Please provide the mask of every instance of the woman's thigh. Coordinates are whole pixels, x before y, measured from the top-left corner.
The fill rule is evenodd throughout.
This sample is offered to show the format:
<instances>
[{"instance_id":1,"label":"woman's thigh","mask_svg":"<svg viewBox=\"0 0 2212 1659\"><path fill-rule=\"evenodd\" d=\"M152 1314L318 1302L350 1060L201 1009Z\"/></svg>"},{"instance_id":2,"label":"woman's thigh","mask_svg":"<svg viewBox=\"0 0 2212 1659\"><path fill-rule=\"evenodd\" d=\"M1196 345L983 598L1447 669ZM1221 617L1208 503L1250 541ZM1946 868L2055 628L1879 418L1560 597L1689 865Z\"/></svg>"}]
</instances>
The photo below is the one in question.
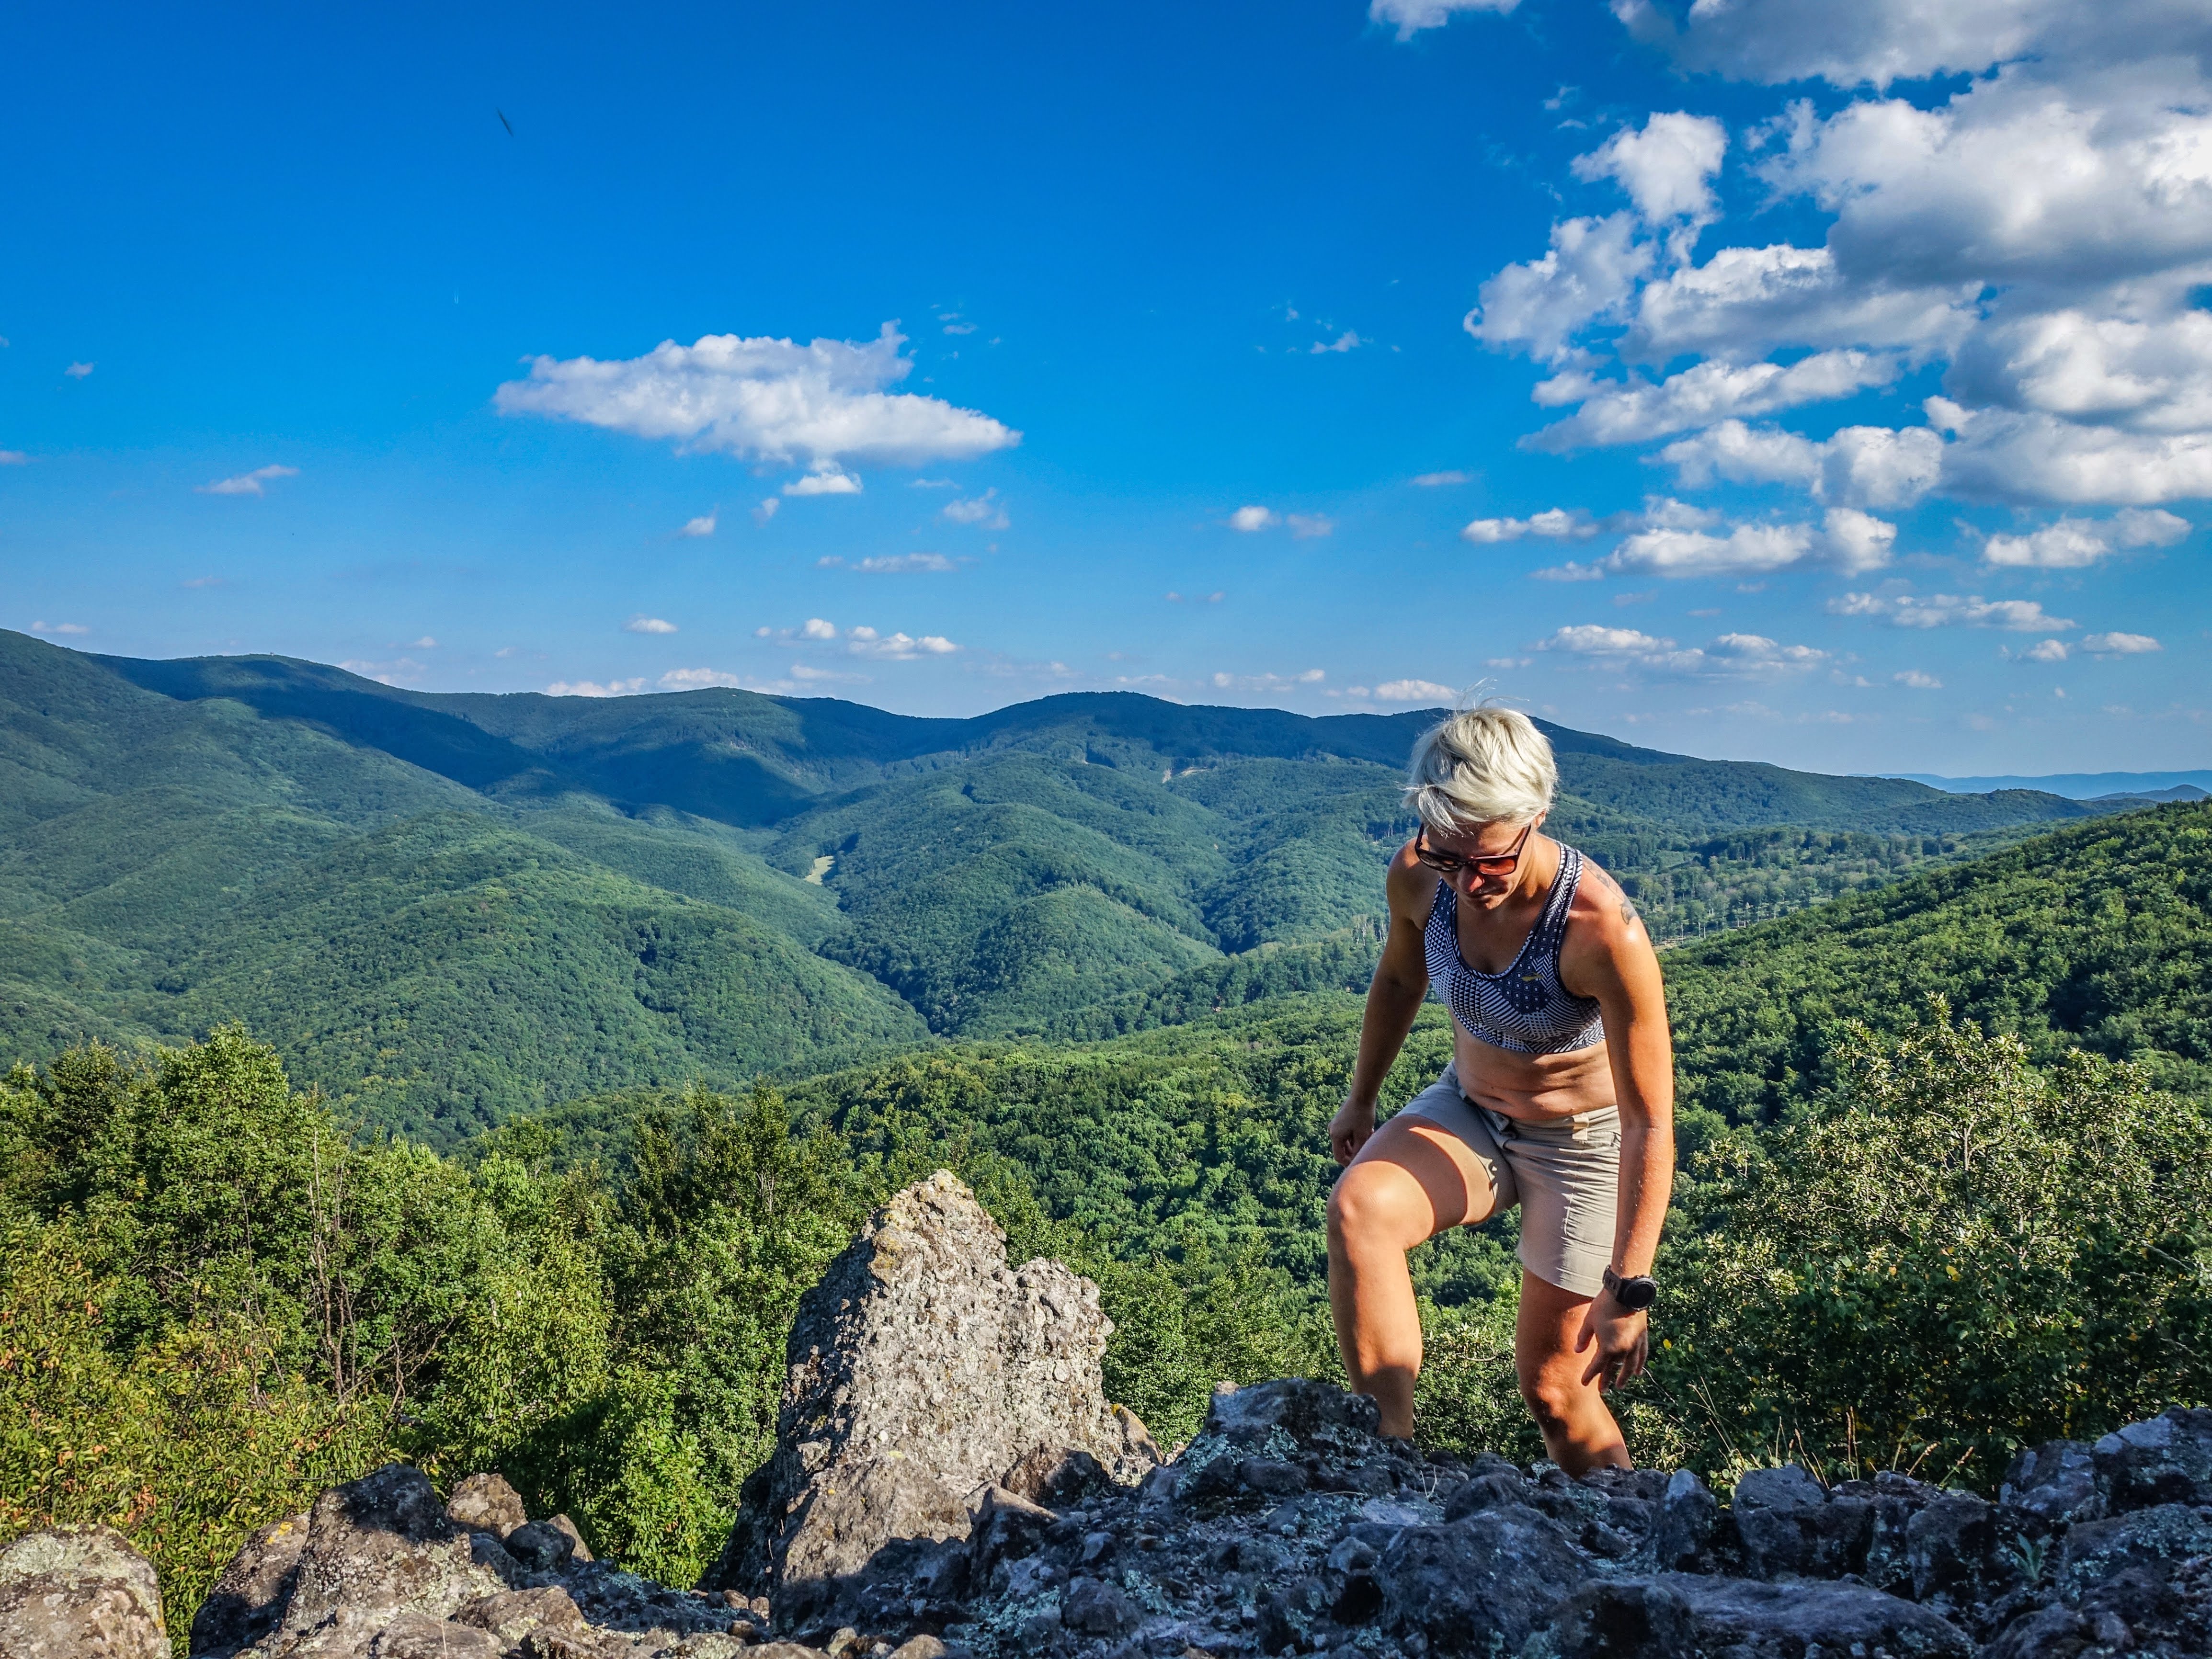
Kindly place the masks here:
<instances>
[{"instance_id":1,"label":"woman's thigh","mask_svg":"<svg viewBox=\"0 0 2212 1659\"><path fill-rule=\"evenodd\" d=\"M1382 1126L1341 1173L1330 1201L1330 1220L1342 1233L1381 1238L1407 1249L1451 1227L1486 1219L1500 1207L1497 1158L1428 1120L1401 1114Z\"/></svg>"}]
</instances>

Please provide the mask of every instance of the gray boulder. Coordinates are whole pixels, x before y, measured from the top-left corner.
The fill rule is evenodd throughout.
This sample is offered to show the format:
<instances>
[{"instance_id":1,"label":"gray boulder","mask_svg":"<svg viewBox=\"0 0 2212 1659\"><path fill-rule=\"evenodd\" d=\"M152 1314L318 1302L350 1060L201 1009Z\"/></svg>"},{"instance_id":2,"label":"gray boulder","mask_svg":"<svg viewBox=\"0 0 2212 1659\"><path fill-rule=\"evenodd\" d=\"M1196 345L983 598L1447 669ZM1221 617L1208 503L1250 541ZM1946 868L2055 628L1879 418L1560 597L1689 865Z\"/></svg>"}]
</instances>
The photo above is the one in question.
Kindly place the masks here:
<instances>
[{"instance_id":1,"label":"gray boulder","mask_svg":"<svg viewBox=\"0 0 2212 1659\"><path fill-rule=\"evenodd\" d=\"M1726 1655L1728 1659L1803 1659L1813 1654L1850 1655L1856 1659L1971 1659L1974 1644L1955 1626L1929 1609L1864 1586L1812 1583L1783 1584L1686 1575L1666 1575L1647 1581L1620 1581L1592 1589L1561 1611L1560 1634L1577 1639L1586 1629L1609 1630L1614 1644L1565 1650L1614 1659L1682 1659L1690 1655Z\"/></svg>"},{"instance_id":2,"label":"gray boulder","mask_svg":"<svg viewBox=\"0 0 2212 1659\"><path fill-rule=\"evenodd\" d=\"M2099 1440L2093 1449L2098 1484L2111 1513L2118 1514L2164 1504L2212 1504L2212 1409L2172 1408L2147 1421L2130 1425Z\"/></svg>"},{"instance_id":3,"label":"gray boulder","mask_svg":"<svg viewBox=\"0 0 2212 1659\"><path fill-rule=\"evenodd\" d=\"M975 1491L1073 1451L1087 1454L1113 1484L1134 1483L1157 1457L1141 1424L1104 1401L1099 1362L1112 1326L1099 1310L1097 1287L1058 1263L1039 1260L1010 1269L1002 1232L961 1182L942 1171L894 1196L801 1302L793 1330L775 1455L744 1486L738 1522L705 1586L774 1596L780 1625L805 1626L825 1615L891 1540L966 1537Z\"/></svg>"},{"instance_id":4,"label":"gray boulder","mask_svg":"<svg viewBox=\"0 0 2212 1659\"><path fill-rule=\"evenodd\" d=\"M2000 1498L2039 1520L2046 1528L2063 1528L2077 1522L2100 1518L2105 1512L2104 1498L2098 1487L2096 1459L2090 1447L2079 1442L2058 1439L2021 1452L2014 1459L2000 1492Z\"/></svg>"},{"instance_id":5,"label":"gray boulder","mask_svg":"<svg viewBox=\"0 0 2212 1659\"><path fill-rule=\"evenodd\" d=\"M168 1659L170 1650L155 1569L119 1534L104 1526L48 1529L27 1534L0 1552L0 1655L8 1659Z\"/></svg>"},{"instance_id":6,"label":"gray boulder","mask_svg":"<svg viewBox=\"0 0 2212 1659\"><path fill-rule=\"evenodd\" d=\"M1797 1465L1755 1471L1738 1480L1731 1505L1746 1563L1754 1576L1767 1579L1796 1577L1832 1578L1859 1572L1864 1566L1874 1529L1875 1505L1863 1497L1833 1498Z\"/></svg>"},{"instance_id":7,"label":"gray boulder","mask_svg":"<svg viewBox=\"0 0 2212 1659\"><path fill-rule=\"evenodd\" d=\"M1552 1522L1526 1506L1482 1510L1457 1522L1403 1528L1383 1551L1373 1571L1388 1626L1402 1635L1417 1635L1438 1656L1516 1651L1583 1579L1588 1569Z\"/></svg>"},{"instance_id":8,"label":"gray boulder","mask_svg":"<svg viewBox=\"0 0 2212 1659\"><path fill-rule=\"evenodd\" d=\"M253 1532L221 1573L191 1625L189 1648L195 1659L228 1659L264 1638L274 1630L289 1601L296 1580L299 1561L307 1540L309 1516L305 1512L268 1524Z\"/></svg>"},{"instance_id":9,"label":"gray boulder","mask_svg":"<svg viewBox=\"0 0 2212 1659\"><path fill-rule=\"evenodd\" d=\"M495 1473L480 1473L466 1477L455 1486L446 1505L446 1514L455 1525L465 1530L488 1532L503 1540L509 1533L526 1523L527 1517L522 1498L504 1478Z\"/></svg>"}]
</instances>

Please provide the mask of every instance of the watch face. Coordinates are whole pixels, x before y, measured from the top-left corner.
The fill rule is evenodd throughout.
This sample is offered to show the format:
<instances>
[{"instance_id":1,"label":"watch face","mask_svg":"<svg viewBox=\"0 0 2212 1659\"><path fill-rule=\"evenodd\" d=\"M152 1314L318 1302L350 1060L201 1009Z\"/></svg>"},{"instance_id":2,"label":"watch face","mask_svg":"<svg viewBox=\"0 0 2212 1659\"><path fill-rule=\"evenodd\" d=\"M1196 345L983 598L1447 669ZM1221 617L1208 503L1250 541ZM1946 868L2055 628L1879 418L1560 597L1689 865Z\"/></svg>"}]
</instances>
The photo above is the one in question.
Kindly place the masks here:
<instances>
[{"instance_id":1,"label":"watch face","mask_svg":"<svg viewBox=\"0 0 2212 1659\"><path fill-rule=\"evenodd\" d=\"M1657 1287L1654 1280L1646 1276L1620 1279L1615 1289L1615 1297L1624 1308L1631 1311L1640 1311L1649 1309L1656 1299Z\"/></svg>"}]
</instances>

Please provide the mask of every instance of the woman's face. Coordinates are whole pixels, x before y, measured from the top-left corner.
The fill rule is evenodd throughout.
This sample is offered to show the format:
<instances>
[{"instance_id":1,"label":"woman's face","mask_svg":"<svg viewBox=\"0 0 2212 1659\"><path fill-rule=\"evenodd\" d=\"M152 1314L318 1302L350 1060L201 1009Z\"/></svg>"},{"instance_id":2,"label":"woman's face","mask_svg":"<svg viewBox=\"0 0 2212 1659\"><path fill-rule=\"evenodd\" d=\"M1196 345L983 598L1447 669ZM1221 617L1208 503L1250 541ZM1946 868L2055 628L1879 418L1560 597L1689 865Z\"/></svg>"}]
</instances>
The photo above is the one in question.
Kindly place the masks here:
<instances>
[{"instance_id":1,"label":"woman's face","mask_svg":"<svg viewBox=\"0 0 2212 1659\"><path fill-rule=\"evenodd\" d=\"M1497 821L1443 830L1425 828L1417 840L1416 855L1446 878L1456 893L1486 908L1493 907L1514 890L1526 865L1528 848L1545 816L1540 814L1535 819L1523 823Z\"/></svg>"}]
</instances>

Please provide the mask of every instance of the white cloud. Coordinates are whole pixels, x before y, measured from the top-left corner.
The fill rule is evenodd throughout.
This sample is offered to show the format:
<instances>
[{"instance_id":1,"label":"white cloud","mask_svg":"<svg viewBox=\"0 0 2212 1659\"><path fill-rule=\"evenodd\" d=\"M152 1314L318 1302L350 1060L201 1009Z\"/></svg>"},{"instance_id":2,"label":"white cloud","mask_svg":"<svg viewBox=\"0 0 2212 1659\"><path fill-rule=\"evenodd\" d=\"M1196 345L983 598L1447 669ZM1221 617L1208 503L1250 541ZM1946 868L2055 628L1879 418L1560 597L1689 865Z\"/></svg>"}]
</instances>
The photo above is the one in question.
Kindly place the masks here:
<instances>
[{"instance_id":1,"label":"white cloud","mask_svg":"<svg viewBox=\"0 0 2212 1659\"><path fill-rule=\"evenodd\" d=\"M1722 421L1841 398L1893 380L1899 369L1895 359L1853 349L1815 353L1786 367L1771 362L1739 365L1714 361L1704 362L1656 384L1640 381L1583 381L1575 387L1585 398L1576 414L1523 440L1531 447L1555 451L1577 447L1638 443Z\"/></svg>"},{"instance_id":2,"label":"white cloud","mask_svg":"<svg viewBox=\"0 0 2212 1659\"><path fill-rule=\"evenodd\" d=\"M2094 565L2120 549L2151 545L2169 545L2187 535L2191 526L2179 516L2158 509L2125 509L2106 524L2067 516L2024 536L1994 534L1987 538L1983 550L1983 559L1990 565L2042 568L2078 568Z\"/></svg>"},{"instance_id":3,"label":"white cloud","mask_svg":"<svg viewBox=\"0 0 2212 1659\"><path fill-rule=\"evenodd\" d=\"M1450 470L1415 475L1410 481L1415 487L1431 488L1462 485L1474 482L1476 477L1474 473L1464 471Z\"/></svg>"},{"instance_id":4,"label":"white cloud","mask_svg":"<svg viewBox=\"0 0 2212 1659\"><path fill-rule=\"evenodd\" d=\"M1598 150L1573 159L1571 171L1584 182L1610 177L1628 193L1639 216L1648 223L1661 224L1679 218L1702 222L1711 218L1717 205L1711 181L1719 172L1728 143L1726 129L1717 119L1680 112L1651 114L1642 130L1626 128L1613 134Z\"/></svg>"},{"instance_id":5,"label":"white cloud","mask_svg":"<svg viewBox=\"0 0 2212 1659\"><path fill-rule=\"evenodd\" d=\"M1324 671L1316 668L1285 675L1273 673L1239 676L1218 671L1211 676L1211 684L1217 690L1236 690L1255 692L1283 692L1316 686L1326 678Z\"/></svg>"},{"instance_id":6,"label":"white cloud","mask_svg":"<svg viewBox=\"0 0 2212 1659\"><path fill-rule=\"evenodd\" d=\"M1906 507L1916 504L1935 487L1941 473L1945 446L1940 434L1929 428L1846 427L1819 443L1772 426L1752 427L1732 418L1666 446L1653 459L1674 467L1682 488L1705 488L1718 478L1735 483L1779 483L1804 488L1814 499L1860 507Z\"/></svg>"},{"instance_id":7,"label":"white cloud","mask_svg":"<svg viewBox=\"0 0 2212 1659\"><path fill-rule=\"evenodd\" d=\"M1826 608L1831 614L1883 619L1894 626L1922 629L1955 625L1991 628L2016 631L2063 631L2077 626L2072 620L2047 615L2037 600L1987 600L1978 595L1936 594L1925 597L1850 592L1827 602Z\"/></svg>"},{"instance_id":8,"label":"white cloud","mask_svg":"<svg viewBox=\"0 0 2212 1659\"><path fill-rule=\"evenodd\" d=\"M682 538L698 538L710 537L715 532L717 523L717 514L711 513L705 515L696 516L687 520L676 533Z\"/></svg>"},{"instance_id":9,"label":"white cloud","mask_svg":"<svg viewBox=\"0 0 2212 1659\"><path fill-rule=\"evenodd\" d=\"M1551 507L1525 518L1479 518L1460 532L1460 540L1466 542L1516 542L1526 535L1540 535L1553 542L1588 540L1606 527L1578 507L1572 512L1563 507Z\"/></svg>"},{"instance_id":10,"label":"white cloud","mask_svg":"<svg viewBox=\"0 0 2212 1659\"><path fill-rule=\"evenodd\" d=\"M761 501L752 513L757 522L764 526L775 517L781 506L780 498L772 496Z\"/></svg>"},{"instance_id":11,"label":"white cloud","mask_svg":"<svg viewBox=\"0 0 2212 1659\"><path fill-rule=\"evenodd\" d=\"M1602 218L1572 218L1553 225L1550 249L1540 259L1509 265L1480 286L1478 306L1463 319L1463 326L1474 337L1494 347L1517 347L1542 360L1559 362L1570 356L1570 338L1587 325L1613 317L1632 296L1637 282L1650 270L1655 256L1651 244L1633 240L1634 222L1631 215L1619 212Z\"/></svg>"},{"instance_id":12,"label":"white cloud","mask_svg":"<svg viewBox=\"0 0 2212 1659\"><path fill-rule=\"evenodd\" d=\"M1609 666L1684 676L1767 677L1812 669L1830 659L1827 653L1808 646L1781 644L1767 636L1742 633L1723 634L1702 647L1678 648L1675 641L1634 629L1594 624L1561 626L1533 648L1592 658Z\"/></svg>"},{"instance_id":13,"label":"white cloud","mask_svg":"<svg viewBox=\"0 0 2212 1659\"><path fill-rule=\"evenodd\" d=\"M553 682L545 688L549 696L600 698L635 695L643 692L647 683L642 677L599 683L588 680Z\"/></svg>"},{"instance_id":14,"label":"white cloud","mask_svg":"<svg viewBox=\"0 0 2212 1659\"><path fill-rule=\"evenodd\" d=\"M1253 532L1268 528L1279 522L1277 515L1267 507L1254 505L1241 506L1228 520L1229 527L1242 532Z\"/></svg>"},{"instance_id":15,"label":"white cloud","mask_svg":"<svg viewBox=\"0 0 2212 1659\"><path fill-rule=\"evenodd\" d=\"M887 391L911 372L912 362L900 354L904 337L886 323L878 338L864 344L817 338L804 347L788 339L709 335L686 347L670 340L642 356L628 360L531 358L529 378L500 386L494 404L503 413L569 419L649 439L673 439L685 449L713 451L774 463L799 461L824 472L848 463L919 464L932 460L970 459L1017 444L1021 434L986 415L930 397Z\"/></svg>"},{"instance_id":16,"label":"white cloud","mask_svg":"<svg viewBox=\"0 0 2212 1659\"><path fill-rule=\"evenodd\" d=\"M1001 530L1009 527L1009 518L1003 507L996 501L997 490L994 488L985 489L981 496L949 501L941 510L940 516L950 522L991 530Z\"/></svg>"},{"instance_id":17,"label":"white cloud","mask_svg":"<svg viewBox=\"0 0 2212 1659\"><path fill-rule=\"evenodd\" d=\"M2096 655L2132 655L2160 652L2163 648L2160 641L2152 636L2123 632L2107 632L2087 635L2081 643L2083 650Z\"/></svg>"},{"instance_id":18,"label":"white cloud","mask_svg":"<svg viewBox=\"0 0 2212 1659\"><path fill-rule=\"evenodd\" d=\"M1325 515L1291 514L1285 520L1294 538L1307 539L1328 537L1335 528L1334 520Z\"/></svg>"},{"instance_id":19,"label":"white cloud","mask_svg":"<svg viewBox=\"0 0 2212 1659\"><path fill-rule=\"evenodd\" d=\"M898 631L885 636L872 627L860 626L849 630L848 649L856 654L892 660L912 660L924 656L951 654L961 647L943 635L927 635L916 637Z\"/></svg>"},{"instance_id":20,"label":"white cloud","mask_svg":"<svg viewBox=\"0 0 2212 1659\"><path fill-rule=\"evenodd\" d=\"M678 631L678 626L664 619L635 614L623 624L623 631L651 635L673 635Z\"/></svg>"},{"instance_id":21,"label":"white cloud","mask_svg":"<svg viewBox=\"0 0 2212 1659\"><path fill-rule=\"evenodd\" d=\"M25 452L8 450L0 450L0 465L23 465L28 464L29 457Z\"/></svg>"},{"instance_id":22,"label":"white cloud","mask_svg":"<svg viewBox=\"0 0 2212 1659\"><path fill-rule=\"evenodd\" d=\"M908 554L871 556L849 562L840 556L830 556L817 560L817 568L848 568L861 574L948 573L958 569L958 563L947 556L932 552L919 552Z\"/></svg>"},{"instance_id":23,"label":"white cloud","mask_svg":"<svg viewBox=\"0 0 2212 1659\"><path fill-rule=\"evenodd\" d=\"M70 362L62 372L69 377L81 380L94 373L96 365L90 362Z\"/></svg>"},{"instance_id":24,"label":"white cloud","mask_svg":"<svg viewBox=\"0 0 2212 1659\"><path fill-rule=\"evenodd\" d=\"M799 637L810 640L823 641L833 640L837 636L835 626L826 620L817 617L807 619L799 631Z\"/></svg>"},{"instance_id":25,"label":"white cloud","mask_svg":"<svg viewBox=\"0 0 2212 1659\"><path fill-rule=\"evenodd\" d=\"M834 466L820 467L782 486L781 494L787 498L862 494L862 486L858 478Z\"/></svg>"},{"instance_id":26,"label":"white cloud","mask_svg":"<svg viewBox=\"0 0 2212 1659\"><path fill-rule=\"evenodd\" d=\"M1346 353L1367 343L1354 331L1346 329L1333 342L1316 342L1309 349L1310 355L1323 355L1332 353Z\"/></svg>"},{"instance_id":27,"label":"white cloud","mask_svg":"<svg viewBox=\"0 0 2212 1659\"><path fill-rule=\"evenodd\" d=\"M1368 15L1371 21L1395 26L1399 41L1409 41L1418 32L1445 26L1455 13L1486 12L1502 15L1513 12L1519 0L1370 0Z\"/></svg>"},{"instance_id":28,"label":"white cloud","mask_svg":"<svg viewBox=\"0 0 2212 1659\"><path fill-rule=\"evenodd\" d=\"M271 464L240 475L215 481L196 488L196 492L221 495L247 495L260 497L265 495L264 484L274 480L298 476L298 468Z\"/></svg>"},{"instance_id":29,"label":"white cloud","mask_svg":"<svg viewBox=\"0 0 2212 1659\"><path fill-rule=\"evenodd\" d=\"M1737 471L1807 489L1831 506L1901 507L1936 490L1963 499L2136 507L2212 495L2212 316L2195 299L2212 273L2212 12L2197 0L1887 0L1819 7L1803 0L1701 0L1686 9L1647 0L1611 0L1630 32L1668 51L1686 70L1778 84L1812 76L1848 90L1845 97L1794 102L1743 137L1777 202L1803 201L1827 221L1820 246L1731 246L1689 264L1686 235L1714 211L1709 191L1726 134L1692 112L1660 112L1572 164L1585 182L1611 178L1630 191L1644 216L1564 217L1544 258L1504 266L1484 285L1470 331L1560 368L1535 394L1543 406L1583 405L1535 440L1543 447L1643 442L1850 395L1909 368L1942 362L1949 444L1903 432L1826 442L1816 457L1777 433L1680 452L1684 485ZM1968 77L1907 100L1882 94L1892 80L1941 73ZM1675 366L1698 358L1657 384L1607 374L1607 363Z\"/></svg>"},{"instance_id":30,"label":"white cloud","mask_svg":"<svg viewBox=\"0 0 2212 1659\"><path fill-rule=\"evenodd\" d=\"M1822 566L1854 574L1890 563L1896 526L1856 509L1829 508L1819 526L1801 523L1742 523L1720 536L1704 529L1661 526L1638 531L1592 568L1607 574L1642 574L1673 578L1723 575L1755 575L1801 566Z\"/></svg>"},{"instance_id":31,"label":"white cloud","mask_svg":"<svg viewBox=\"0 0 2212 1659\"><path fill-rule=\"evenodd\" d=\"M700 667L670 670L659 676L657 684L662 690L678 691L716 687L732 688L741 687L746 683L738 676L712 668Z\"/></svg>"},{"instance_id":32,"label":"white cloud","mask_svg":"<svg viewBox=\"0 0 2212 1659\"><path fill-rule=\"evenodd\" d=\"M1916 690L1942 690L1942 679L1922 670L1909 669L1896 672L1891 677L1895 684Z\"/></svg>"},{"instance_id":33,"label":"white cloud","mask_svg":"<svg viewBox=\"0 0 2212 1659\"><path fill-rule=\"evenodd\" d=\"M1651 653L1674 647L1673 639L1661 639L1635 629L1592 624L1563 626L1535 647L1539 649L1563 651L1578 654Z\"/></svg>"},{"instance_id":34,"label":"white cloud","mask_svg":"<svg viewBox=\"0 0 2212 1659\"><path fill-rule=\"evenodd\" d=\"M2046 639L2019 653L2019 659L2041 663L2062 662L2067 660L2069 654L2069 648L2064 641L2055 639Z\"/></svg>"},{"instance_id":35,"label":"white cloud","mask_svg":"<svg viewBox=\"0 0 2212 1659\"><path fill-rule=\"evenodd\" d=\"M71 623L52 623L39 620L31 624L33 633L61 635L86 635L91 631L86 625Z\"/></svg>"},{"instance_id":36,"label":"white cloud","mask_svg":"<svg viewBox=\"0 0 2212 1659\"><path fill-rule=\"evenodd\" d=\"M1392 702L1422 703L1449 706L1456 701L1458 694L1453 688L1426 679L1409 678L1380 683L1373 690L1372 696L1376 700ZM1358 688L1350 688L1346 695L1356 696L1361 695Z\"/></svg>"}]
</instances>

